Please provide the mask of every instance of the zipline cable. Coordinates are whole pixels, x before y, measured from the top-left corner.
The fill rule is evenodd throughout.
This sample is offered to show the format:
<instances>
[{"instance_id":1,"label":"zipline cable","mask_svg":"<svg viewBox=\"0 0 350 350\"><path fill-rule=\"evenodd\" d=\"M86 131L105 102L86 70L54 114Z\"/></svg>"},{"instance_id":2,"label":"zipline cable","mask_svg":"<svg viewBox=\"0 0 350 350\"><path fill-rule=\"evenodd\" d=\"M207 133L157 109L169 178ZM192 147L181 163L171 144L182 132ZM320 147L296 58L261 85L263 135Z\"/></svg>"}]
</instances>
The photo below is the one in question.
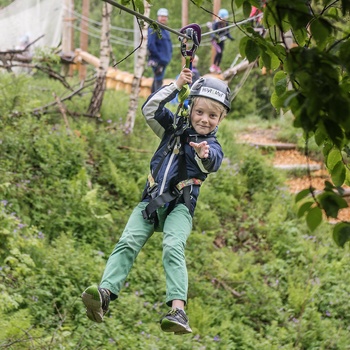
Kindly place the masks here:
<instances>
[{"instance_id":1,"label":"zipline cable","mask_svg":"<svg viewBox=\"0 0 350 350\"><path fill-rule=\"evenodd\" d=\"M162 24L150 18L139 13L124 6L119 4L112 0L102 0L114 6L139 18L144 20L148 23L152 23L157 25L157 26L175 34L179 36L187 39L191 39L190 37L182 33Z\"/></svg>"}]
</instances>

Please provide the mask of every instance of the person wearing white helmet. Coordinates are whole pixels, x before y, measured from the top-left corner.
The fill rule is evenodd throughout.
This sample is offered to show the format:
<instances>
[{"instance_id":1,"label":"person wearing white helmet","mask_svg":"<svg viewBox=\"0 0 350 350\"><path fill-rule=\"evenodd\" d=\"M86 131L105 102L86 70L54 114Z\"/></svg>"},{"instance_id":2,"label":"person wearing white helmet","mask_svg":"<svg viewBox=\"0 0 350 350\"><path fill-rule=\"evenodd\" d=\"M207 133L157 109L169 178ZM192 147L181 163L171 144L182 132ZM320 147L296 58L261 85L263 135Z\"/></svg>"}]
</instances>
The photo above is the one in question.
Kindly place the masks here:
<instances>
[{"instance_id":1,"label":"person wearing white helmet","mask_svg":"<svg viewBox=\"0 0 350 350\"><path fill-rule=\"evenodd\" d=\"M215 78L200 77L192 86L189 95L191 102L188 118L175 114L165 106L188 84L193 82L193 74L189 68L183 68L175 82L162 87L148 97L142 108L142 112L148 125L161 141L150 161L150 170L141 200L136 206L131 214L122 234L107 262L100 284L88 287L81 296L89 319L96 322L102 322L111 301L117 299L138 254L155 232L163 232L162 259L165 275L166 294L165 303L171 309L160 319L160 326L162 331L179 335L192 333L185 310L188 296L188 276L185 255L186 243L192 229L192 220L202 184L210 174L219 170L224 156L221 146L216 137L218 126L230 109L230 90L224 82Z\"/></svg>"},{"instance_id":2,"label":"person wearing white helmet","mask_svg":"<svg viewBox=\"0 0 350 350\"><path fill-rule=\"evenodd\" d=\"M161 33L161 37L159 37L157 32L150 27L148 29L148 41L147 45L148 53L148 65L152 67L153 72L154 76L151 92L158 90L162 86L166 68L171 60L172 56L172 44L170 34L166 29L160 28ZM160 8L157 12L157 21L161 24L166 25L168 21L168 16L169 14L167 8Z\"/></svg>"},{"instance_id":3,"label":"person wearing white helmet","mask_svg":"<svg viewBox=\"0 0 350 350\"><path fill-rule=\"evenodd\" d=\"M212 25L212 31L215 31L219 29L223 29L211 34L211 41L216 53L214 59L213 63L209 69L211 73L221 73L220 65L222 60L224 48L224 43L227 39L234 40L230 33L228 27L227 29L228 24L227 20L229 16L229 12L225 9L220 9L218 16L219 17Z\"/></svg>"}]
</instances>

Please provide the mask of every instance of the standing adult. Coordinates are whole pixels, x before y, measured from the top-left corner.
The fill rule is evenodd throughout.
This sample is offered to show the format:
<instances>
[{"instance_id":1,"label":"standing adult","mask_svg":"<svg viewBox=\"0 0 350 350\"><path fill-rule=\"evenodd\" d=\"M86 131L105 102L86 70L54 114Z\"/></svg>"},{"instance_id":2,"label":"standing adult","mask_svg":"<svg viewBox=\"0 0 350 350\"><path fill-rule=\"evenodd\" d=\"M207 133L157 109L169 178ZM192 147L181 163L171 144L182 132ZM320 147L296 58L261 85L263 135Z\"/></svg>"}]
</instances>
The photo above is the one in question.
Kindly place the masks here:
<instances>
[{"instance_id":1,"label":"standing adult","mask_svg":"<svg viewBox=\"0 0 350 350\"><path fill-rule=\"evenodd\" d=\"M149 27L148 30L148 43L147 45L149 58L148 65L152 67L154 75L154 78L152 86L152 93L160 88L163 84L163 80L165 72L167 66L171 60L172 56L172 44L170 34L166 29L160 28L161 36L159 37L156 31ZM166 25L168 21L168 10L165 8L160 8L157 13L157 21L161 24Z\"/></svg>"}]
</instances>

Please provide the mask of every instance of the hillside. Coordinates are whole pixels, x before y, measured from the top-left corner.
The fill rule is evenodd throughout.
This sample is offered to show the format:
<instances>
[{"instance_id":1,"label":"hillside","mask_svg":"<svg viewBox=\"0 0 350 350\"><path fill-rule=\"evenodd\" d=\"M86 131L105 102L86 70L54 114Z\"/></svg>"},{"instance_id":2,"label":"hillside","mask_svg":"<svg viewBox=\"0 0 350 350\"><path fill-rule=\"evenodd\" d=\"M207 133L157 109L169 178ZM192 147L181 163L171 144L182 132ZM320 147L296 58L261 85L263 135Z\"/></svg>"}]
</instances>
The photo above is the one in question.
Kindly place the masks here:
<instances>
[{"instance_id":1,"label":"hillside","mask_svg":"<svg viewBox=\"0 0 350 350\"><path fill-rule=\"evenodd\" d=\"M0 83L7 87L8 95L1 105L0 134L1 209L0 214L0 262L1 270L0 347L8 349L203 349L347 349L350 322L348 309L349 251L336 246L332 239L330 224L324 223L311 234L303 219L297 218L292 195L286 185L286 173L271 166L271 153L262 154L260 149L234 142L238 124L230 115L220 127L219 138L225 152L225 162L217 174L212 174L203 185L194 220L193 230L187 244L187 259L190 287L187 311L194 333L180 338L160 332L158 321L168 308L164 305L165 281L162 266L162 234L156 232L141 252L117 301L112 303L105 324L93 324L86 317L80 298L81 292L92 283L98 283L107 258L118 239L132 209L138 201L147 175L149 160L158 143L138 112L134 132L127 136L123 131L128 100L126 93L107 91L99 120L76 116L88 105L88 95L66 102L67 109L76 113L65 120L59 112L32 116L30 110L48 102L54 91L60 95L60 88L55 82L31 77L10 77L4 75ZM251 125L250 119L237 121L242 126ZM16 105L17 114L10 113Z\"/></svg>"}]
</instances>

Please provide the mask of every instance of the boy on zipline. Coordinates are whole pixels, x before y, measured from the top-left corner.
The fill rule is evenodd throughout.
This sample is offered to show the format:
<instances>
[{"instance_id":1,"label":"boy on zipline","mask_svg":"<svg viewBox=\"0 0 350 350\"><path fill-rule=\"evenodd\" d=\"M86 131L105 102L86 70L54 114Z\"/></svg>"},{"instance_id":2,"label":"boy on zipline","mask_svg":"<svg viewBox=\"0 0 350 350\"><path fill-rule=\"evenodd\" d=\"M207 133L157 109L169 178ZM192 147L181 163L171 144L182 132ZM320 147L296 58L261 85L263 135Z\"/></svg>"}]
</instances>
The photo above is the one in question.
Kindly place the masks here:
<instances>
[{"instance_id":1,"label":"boy on zipline","mask_svg":"<svg viewBox=\"0 0 350 350\"><path fill-rule=\"evenodd\" d=\"M222 149L215 136L220 123L230 109L230 90L224 82L215 78L200 78L192 86L189 96L191 103L188 117L175 115L165 107L186 84L192 84L192 73L190 69L184 68L175 82L163 87L149 96L142 108L142 112L148 124L161 141L150 163L150 174L141 201L133 211L120 238L108 260L99 286L94 285L87 288L81 296L86 308L87 317L96 322L102 322L111 300L117 299L121 289L140 250L155 231L163 231L163 265L166 277L166 303L171 309L160 321L162 331L183 334L192 332L184 308L187 302L188 278L185 257L185 247L192 228L192 219L199 194L201 184L209 174L218 170L223 158Z\"/></svg>"}]
</instances>

